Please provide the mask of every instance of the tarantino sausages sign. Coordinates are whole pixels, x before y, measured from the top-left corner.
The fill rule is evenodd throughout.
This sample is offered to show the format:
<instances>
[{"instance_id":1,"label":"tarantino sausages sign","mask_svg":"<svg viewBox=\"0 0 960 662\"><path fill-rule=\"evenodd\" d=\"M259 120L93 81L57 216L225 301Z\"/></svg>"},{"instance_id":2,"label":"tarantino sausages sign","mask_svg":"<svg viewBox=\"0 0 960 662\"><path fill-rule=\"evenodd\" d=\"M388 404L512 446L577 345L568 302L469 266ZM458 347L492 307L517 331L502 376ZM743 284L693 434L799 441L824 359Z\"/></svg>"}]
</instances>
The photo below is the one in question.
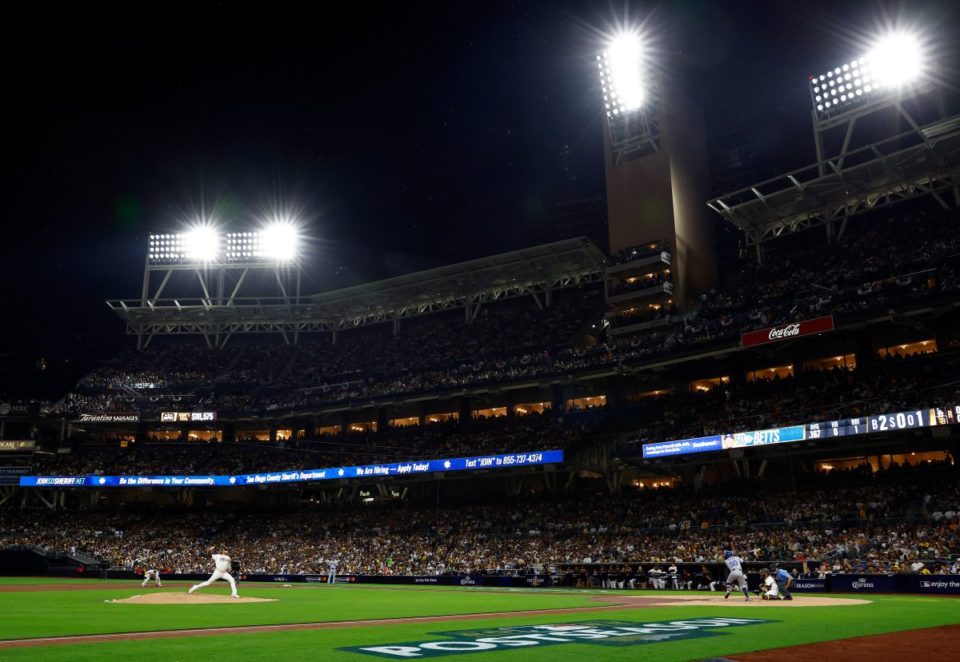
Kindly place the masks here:
<instances>
[{"instance_id":1,"label":"tarantino sausages sign","mask_svg":"<svg viewBox=\"0 0 960 662\"><path fill-rule=\"evenodd\" d=\"M752 346L775 342L792 338L830 331L834 329L833 316L826 316L809 320L805 320L741 334L741 346Z\"/></svg>"}]
</instances>

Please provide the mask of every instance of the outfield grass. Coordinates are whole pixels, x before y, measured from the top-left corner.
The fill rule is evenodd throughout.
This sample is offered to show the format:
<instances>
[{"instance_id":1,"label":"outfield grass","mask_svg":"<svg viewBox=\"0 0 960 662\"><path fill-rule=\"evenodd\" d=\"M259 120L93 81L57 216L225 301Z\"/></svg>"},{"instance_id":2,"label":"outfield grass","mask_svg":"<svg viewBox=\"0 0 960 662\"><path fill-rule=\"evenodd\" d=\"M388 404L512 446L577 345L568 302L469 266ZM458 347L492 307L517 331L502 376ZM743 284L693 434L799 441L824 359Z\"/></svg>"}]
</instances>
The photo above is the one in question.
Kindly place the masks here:
<instances>
[{"instance_id":1,"label":"outfield grass","mask_svg":"<svg viewBox=\"0 0 960 662\"><path fill-rule=\"evenodd\" d=\"M649 655L659 660L689 660L864 635L960 623L960 600L925 596L875 596L872 604L821 608L696 606L611 610L597 612L387 625L313 630L157 639L0 650L3 660L83 660L140 656L158 660L196 660L228 655L243 660L267 657L278 660L304 657L372 661L378 658L339 649L444 640L438 633L523 625L628 621L639 625L670 620L719 617L763 619L773 622L712 630L716 636L615 646L592 643L564 643L467 654L464 660L595 660L627 660ZM456 590L422 587L298 586L292 589L244 584L243 595L278 598L279 602L229 605L107 605L103 600L145 592L106 582L103 590L0 593L0 638L262 624L352 620L446 614L463 614L596 605L590 598L597 592Z\"/></svg>"},{"instance_id":2,"label":"outfield grass","mask_svg":"<svg viewBox=\"0 0 960 662\"><path fill-rule=\"evenodd\" d=\"M572 607L595 606L588 595L574 593L556 594L471 591L349 586L301 585L289 589L268 585L258 588L242 584L242 596L277 599L271 603L171 605L112 604L107 601L150 592L185 592L190 583L153 588L122 588L118 586L85 590L21 592L0 592L0 620L3 639L217 627L377 619L417 616L434 616ZM229 595L229 587L221 581L222 585L209 588L203 592Z\"/></svg>"}]
</instances>

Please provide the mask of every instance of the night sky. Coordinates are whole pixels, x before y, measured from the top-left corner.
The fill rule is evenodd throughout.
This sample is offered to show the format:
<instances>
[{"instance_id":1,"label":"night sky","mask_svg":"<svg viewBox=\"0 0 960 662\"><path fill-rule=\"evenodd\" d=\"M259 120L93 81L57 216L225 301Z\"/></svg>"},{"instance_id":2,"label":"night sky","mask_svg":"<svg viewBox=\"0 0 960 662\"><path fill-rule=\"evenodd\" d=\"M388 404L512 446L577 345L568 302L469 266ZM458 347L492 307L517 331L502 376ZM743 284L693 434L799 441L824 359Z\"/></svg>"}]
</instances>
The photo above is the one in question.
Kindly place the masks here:
<instances>
[{"instance_id":1,"label":"night sky","mask_svg":"<svg viewBox=\"0 0 960 662\"><path fill-rule=\"evenodd\" d=\"M563 199L603 195L602 114L593 58L615 26L644 24L664 70L681 77L704 111L714 153L730 129L750 127L761 149L750 172L761 179L813 161L806 76L849 58L859 39L894 19L930 28L935 47L957 42L958 18L952 3L737 2L585 3L562 2L392 3L381 9L369 3L260 3L251 7L226 2L126 3L115 8L38 6L6 12L2 27L4 99L4 236L0 256L6 313L0 343L0 395L66 389L76 374L123 343L123 327L102 300L138 296L148 231L175 230L201 210L238 227L279 206L298 212L311 238L311 289L338 287L561 238L553 227L555 203ZM43 377L33 368L41 356L49 363Z\"/></svg>"}]
</instances>

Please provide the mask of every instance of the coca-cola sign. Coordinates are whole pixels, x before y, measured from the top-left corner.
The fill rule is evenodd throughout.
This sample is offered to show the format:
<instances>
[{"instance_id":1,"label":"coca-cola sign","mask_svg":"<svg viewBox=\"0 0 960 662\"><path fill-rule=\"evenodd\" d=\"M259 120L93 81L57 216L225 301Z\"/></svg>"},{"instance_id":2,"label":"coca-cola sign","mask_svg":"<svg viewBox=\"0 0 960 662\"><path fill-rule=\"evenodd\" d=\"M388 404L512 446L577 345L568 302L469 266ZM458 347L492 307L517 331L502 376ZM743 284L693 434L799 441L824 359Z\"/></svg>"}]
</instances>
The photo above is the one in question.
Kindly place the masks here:
<instances>
[{"instance_id":1,"label":"coca-cola sign","mask_svg":"<svg viewBox=\"0 0 960 662\"><path fill-rule=\"evenodd\" d=\"M794 323L783 327L777 327L771 328L768 334L768 339L771 341L799 335L800 331L800 323Z\"/></svg>"},{"instance_id":2,"label":"coca-cola sign","mask_svg":"<svg viewBox=\"0 0 960 662\"><path fill-rule=\"evenodd\" d=\"M741 345L746 346L752 346L779 341L791 338L830 331L834 329L833 316L825 316L809 320L805 320L754 331L748 332L741 335Z\"/></svg>"}]
</instances>

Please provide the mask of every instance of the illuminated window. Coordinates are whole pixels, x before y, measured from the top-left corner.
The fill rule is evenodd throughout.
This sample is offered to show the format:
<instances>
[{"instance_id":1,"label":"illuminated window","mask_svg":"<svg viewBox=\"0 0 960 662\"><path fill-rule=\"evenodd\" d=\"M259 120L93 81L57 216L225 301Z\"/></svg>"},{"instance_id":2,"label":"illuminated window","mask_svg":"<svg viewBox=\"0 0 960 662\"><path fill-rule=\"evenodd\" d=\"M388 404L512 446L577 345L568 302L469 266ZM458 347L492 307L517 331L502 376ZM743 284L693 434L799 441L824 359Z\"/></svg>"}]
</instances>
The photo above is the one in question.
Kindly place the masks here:
<instances>
[{"instance_id":1,"label":"illuminated window","mask_svg":"<svg viewBox=\"0 0 960 662\"><path fill-rule=\"evenodd\" d=\"M319 437L331 435L339 435L342 431L342 427L338 425L330 425L326 426L321 426L316 429L316 435Z\"/></svg>"},{"instance_id":2,"label":"illuminated window","mask_svg":"<svg viewBox=\"0 0 960 662\"><path fill-rule=\"evenodd\" d=\"M507 406L496 407L474 410L473 415L474 418L498 418L507 416Z\"/></svg>"},{"instance_id":3,"label":"illuminated window","mask_svg":"<svg viewBox=\"0 0 960 662\"><path fill-rule=\"evenodd\" d=\"M880 357L902 358L903 357L933 353L937 352L937 347L936 340L931 338L925 340L917 341L881 348L877 352Z\"/></svg>"},{"instance_id":4,"label":"illuminated window","mask_svg":"<svg viewBox=\"0 0 960 662\"><path fill-rule=\"evenodd\" d=\"M290 441L293 437L293 429L277 429L275 437L277 441Z\"/></svg>"},{"instance_id":5,"label":"illuminated window","mask_svg":"<svg viewBox=\"0 0 960 662\"><path fill-rule=\"evenodd\" d=\"M672 389L658 389L642 392L638 392L632 393L629 397L629 399L634 401L662 397L672 393Z\"/></svg>"},{"instance_id":6,"label":"illuminated window","mask_svg":"<svg viewBox=\"0 0 960 662\"><path fill-rule=\"evenodd\" d=\"M699 379L690 383L690 389L695 392L708 392L721 385L725 385L730 383L730 379L729 376L719 376L719 377Z\"/></svg>"},{"instance_id":7,"label":"illuminated window","mask_svg":"<svg viewBox=\"0 0 960 662\"><path fill-rule=\"evenodd\" d=\"M605 395L600 395L596 396L592 396L567 400L567 409L587 409L605 406L607 399Z\"/></svg>"},{"instance_id":8,"label":"illuminated window","mask_svg":"<svg viewBox=\"0 0 960 662\"><path fill-rule=\"evenodd\" d=\"M236 434L236 438L241 441L247 441L251 440L256 441L263 441L265 442L270 441L270 431L267 429L252 429L250 430L237 430Z\"/></svg>"},{"instance_id":9,"label":"illuminated window","mask_svg":"<svg viewBox=\"0 0 960 662\"><path fill-rule=\"evenodd\" d=\"M652 478L634 479L631 483L632 487L639 490L664 489L672 489L676 484L678 480L676 477L659 477L657 478Z\"/></svg>"},{"instance_id":10,"label":"illuminated window","mask_svg":"<svg viewBox=\"0 0 960 662\"><path fill-rule=\"evenodd\" d=\"M825 371L837 369L843 369L851 371L856 369L856 357L854 353L840 355L808 360L804 362L804 368L810 370Z\"/></svg>"},{"instance_id":11,"label":"illuminated window","mask_svg":"<svg viewBox=\"0 0 960 662\"><path fill-rule=\"evenodd\" d=\"M946 463L952 465L954 460L949 453L942 451L932 451L928 452L909 452L896 454L873 455L824 460L815 464L815 472L830 473L837 471L850 471L856 469L865 471L868 465L870 473L888 469L893 465L904 466L916 466L930 463L937 464Z\"/></svg>"},{"instance_id":12,"label":"illuminated window","mask_svg":"<svg viewBox=\"0 0 960 662\"><path fill-rule=\"evenodd\" d=\"M445 422L453 420L454 421L459 419L459 412L446 412L444 413L439 413L429 414L424 418L427 425L431 424Z\"/></svg>"},{"instance_id":13,"label":"illuminated window","mask_svg":"<svg viewBox=\"0 0 960 662\"><path fill-rule=\"evenodd\" d=\"M778 378L782 379L794 376L794 367L792 363L787 365L773 366L771 367L758 369L747 373L746 378L747 382L766 381L774 380Z\"/></svg>"},{"instance_id":14,"label":"illuminated window","mask_svg":"<svg viewBox=\"0 0 960 662\"><path fill-rule=\"evenodd\" d=\"M391 419L388 424L393 427L404 427L417 426L421 423L419 417L415 416L405 417Z\"/></svg>"},{"instance_id":15,"label":"illuminated window","mask_svg":"<svg viewBox=\"0 0 960 662\"><path fill-rule=\"evenodd\" d=\"M550 402L534 402L532 403L522 403L513 405L513 410L516 416L535 414L541 414L551 409L553 404Z\"/></svg>"},{"instance_id":16,"label":"illuminated window","mask_svg":"<svg viewBox=\"0 0 960 662\"><path fill-rule=\"evenodd\" d=\"M365 422L354 422L349 424L348 431L352 433L372 432L376 432L377 428L377 424L376 421L369 421Z\"/></svg>"},{"instance_id":17,"label":"illuminated window","mask_svg":"<svg viewBox=\"0 0 960 662\"><path fill-rule=\"evenodd\" d=\"M187 437L188 441L203 441L208 442L215 441L219 442L222 441L222 432L219 430L191 430L187 432Z\"/></svg>"},{"instance_id":18,"label":"illuminated window","mask_svg":"<svg viewBox=\"0 0 960 662\"><path fill-rule=\"evenodd\" d=\"M159 441L176 441L180 439L180 430L153 430L148 433L148 439Z\"/></svg>"}]
</instances>

